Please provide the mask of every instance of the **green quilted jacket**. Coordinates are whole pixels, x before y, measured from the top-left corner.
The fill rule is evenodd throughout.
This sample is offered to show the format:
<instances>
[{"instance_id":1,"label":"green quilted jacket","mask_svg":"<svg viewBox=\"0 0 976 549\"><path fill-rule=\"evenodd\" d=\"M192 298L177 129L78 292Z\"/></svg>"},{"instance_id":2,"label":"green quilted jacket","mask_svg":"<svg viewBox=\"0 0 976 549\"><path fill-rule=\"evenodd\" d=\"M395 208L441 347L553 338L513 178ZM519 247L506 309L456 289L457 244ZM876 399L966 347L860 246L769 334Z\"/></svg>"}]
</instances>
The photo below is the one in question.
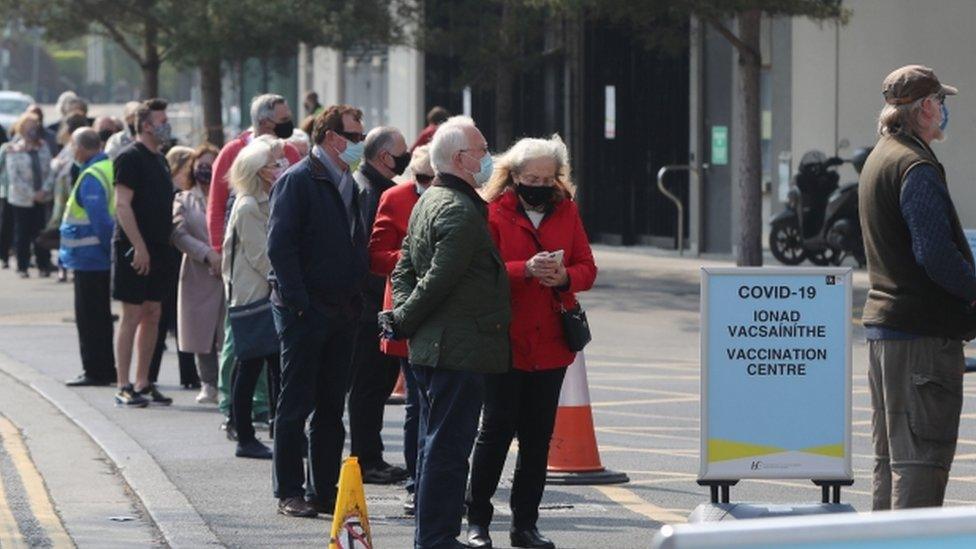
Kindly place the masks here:
<instances>
[{"instance_id":1,"label":"green quilted jacket","mask_svg":"<svg viewBox=\"0 0 976 549\"><path fill-rule=\"evenodd\" d=\"M463 180L444 174L423 195L413 209L397 266L392 275L394 317L400 333L409 339L410 359L412 364L441 368L486 373L505 373L510 367L509 325L511 316L508 274L488 231L485 204Z\"/></svg>"}]
</instances>

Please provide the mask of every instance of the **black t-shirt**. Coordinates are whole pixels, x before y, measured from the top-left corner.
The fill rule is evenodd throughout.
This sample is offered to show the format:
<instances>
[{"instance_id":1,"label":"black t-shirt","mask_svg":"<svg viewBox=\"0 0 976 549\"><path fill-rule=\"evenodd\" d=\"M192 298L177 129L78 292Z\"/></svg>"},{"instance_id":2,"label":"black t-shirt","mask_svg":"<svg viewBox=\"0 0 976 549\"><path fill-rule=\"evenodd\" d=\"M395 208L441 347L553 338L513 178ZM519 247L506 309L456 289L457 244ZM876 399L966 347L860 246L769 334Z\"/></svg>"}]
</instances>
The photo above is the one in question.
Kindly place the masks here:
<instances>
[{"instance_id":1,"label":"black t-shirt","mask_svg":"<svg viewBox=\"0 0 976 549\"><path fill-rule=\"evenodd\" d=\"M115 183L132 189L133 195L131 204L139 230L147 246L165 246L169 244L172 227L172 214L174 189L168 164L161 154L151 152L145 145L137 141L122 149L114 161ZM128 244L129 240L120 224L117 225L115 240Z\"/></svg>"}]
</instances>

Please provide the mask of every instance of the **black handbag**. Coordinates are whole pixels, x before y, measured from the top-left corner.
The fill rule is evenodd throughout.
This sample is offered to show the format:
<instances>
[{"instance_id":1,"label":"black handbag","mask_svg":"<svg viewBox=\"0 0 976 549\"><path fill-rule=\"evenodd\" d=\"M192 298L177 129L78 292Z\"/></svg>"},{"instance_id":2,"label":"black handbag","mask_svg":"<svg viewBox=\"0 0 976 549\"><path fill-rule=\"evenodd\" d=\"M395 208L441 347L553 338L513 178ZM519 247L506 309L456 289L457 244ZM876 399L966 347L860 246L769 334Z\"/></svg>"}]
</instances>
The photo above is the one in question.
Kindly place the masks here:
<instances>
[{"instance_id":1,"label":"black handbag","mask_svg":"<svg viewBox=\"0 0 976 549\"><path fill-rule=\"evenodd\" d=\"M577 301L572 308L567 309L561 305L560 312L566 343L570 351L577 352L582 351L585 346L590 342L592 338L585 311Z\"/></svg>"},{"instance_id":2,"label":"black handbag","mask_svg":"<svg viewBox=\"0 0 976 549\"><path fill-rule=\"evenodd\" d=\"M267 297L245 305L232 306L227 309L233 338L235 356L240 360L248 360L279 354L279 341L274 323L271 299ZM232 300L233 290L233 273L237 244L237 233L235 228L232 238L230 277L228 284L228 302Z\"/></svg>"}]
</instances>

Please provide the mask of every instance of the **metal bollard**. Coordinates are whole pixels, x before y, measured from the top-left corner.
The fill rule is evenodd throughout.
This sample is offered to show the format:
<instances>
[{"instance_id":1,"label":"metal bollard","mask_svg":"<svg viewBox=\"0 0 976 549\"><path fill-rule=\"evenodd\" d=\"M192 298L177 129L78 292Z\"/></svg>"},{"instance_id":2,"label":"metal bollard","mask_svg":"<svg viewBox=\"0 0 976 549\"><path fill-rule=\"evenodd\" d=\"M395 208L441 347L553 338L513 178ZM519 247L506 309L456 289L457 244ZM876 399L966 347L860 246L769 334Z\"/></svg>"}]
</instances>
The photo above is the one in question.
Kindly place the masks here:
<instances>
[{"instance_id":1,"label":"metal bollard","mask_svg":"<svg viewBox=\"0 0 976 549\"><path fill-rule=\"evenodd\" d=\"M668 165L659 169L657 176L657 186L661 193L671 200L675 205L677 209L677 247L679 255L683 256L684 246L684 235L683 222L684 206L679 198L664 186L664 177L668 172L677 171L688 171L698 176L698 169L690 165Z\"/></svg>"}]
</instances>

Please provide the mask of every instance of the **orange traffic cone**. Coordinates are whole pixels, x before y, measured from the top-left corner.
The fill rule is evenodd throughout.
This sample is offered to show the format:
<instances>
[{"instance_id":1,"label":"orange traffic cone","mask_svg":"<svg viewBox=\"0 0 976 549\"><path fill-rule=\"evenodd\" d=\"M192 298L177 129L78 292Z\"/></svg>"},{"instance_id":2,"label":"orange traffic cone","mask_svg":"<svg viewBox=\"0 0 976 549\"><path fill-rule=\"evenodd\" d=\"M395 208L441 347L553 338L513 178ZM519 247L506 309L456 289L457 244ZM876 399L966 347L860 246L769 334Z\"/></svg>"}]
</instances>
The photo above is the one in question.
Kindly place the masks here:
<instances>
[{"instance_id":1,"label":"orange traffic cone","mask_svg":"<svg viewBox=\"0 0 976 549\"><path fill-rule=\"evenodd\" d=\"M602 466L596 441L586 373L584 356L581 351L568 369L561 390L558 409L548 457L547 483L567 485L592 485L625 483L630 481L627 475L609 470Z\"/></svg>"},{"instance_id":2,"label":"orange traffic cone","mask_svg":"<svg viewBox=\"0 0 976 549\"><path fill-rule=\"evenodd\" d=\"M402 405L406 403L406 389L403 371L401 370L395 387L386 402L386 404L397 405Z\"/></svg>"}]
</instances>

